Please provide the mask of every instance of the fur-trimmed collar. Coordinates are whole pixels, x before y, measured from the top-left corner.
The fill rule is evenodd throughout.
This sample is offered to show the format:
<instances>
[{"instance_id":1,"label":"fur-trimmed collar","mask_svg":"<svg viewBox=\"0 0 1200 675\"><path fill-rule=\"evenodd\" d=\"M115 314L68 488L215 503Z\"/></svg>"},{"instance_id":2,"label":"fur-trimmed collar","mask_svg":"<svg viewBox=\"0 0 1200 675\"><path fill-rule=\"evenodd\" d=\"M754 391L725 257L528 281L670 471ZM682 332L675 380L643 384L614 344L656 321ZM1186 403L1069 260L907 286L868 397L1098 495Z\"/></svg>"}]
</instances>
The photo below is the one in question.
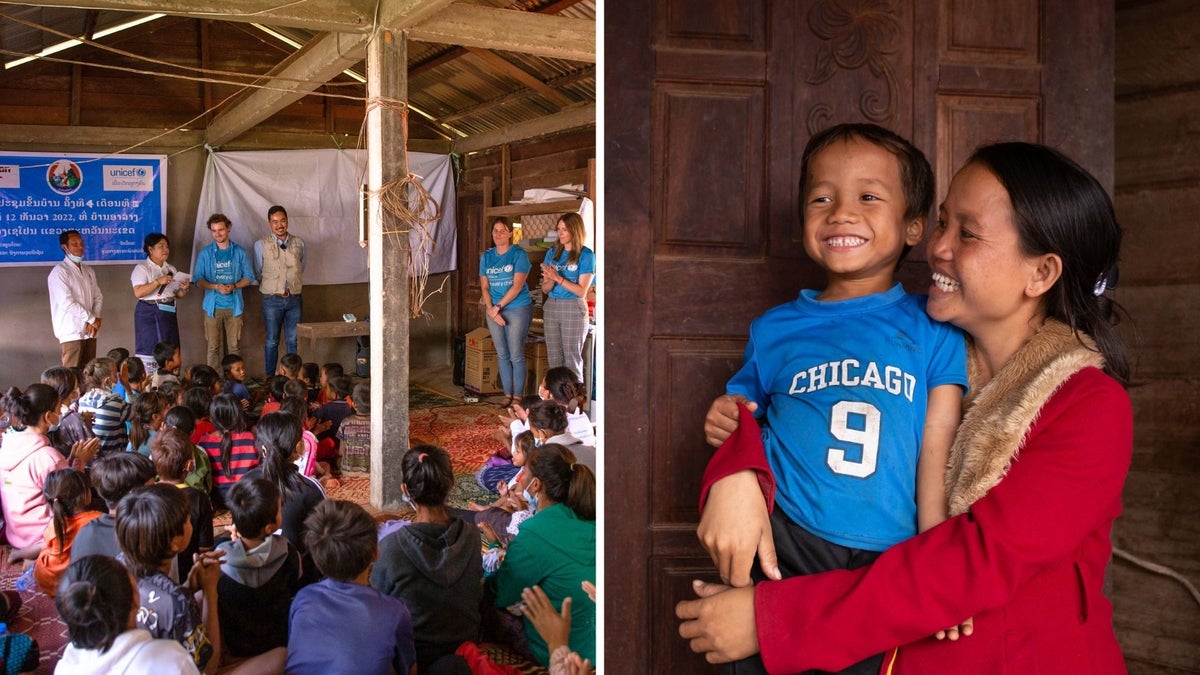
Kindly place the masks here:
<instances>
[{"instance_id":1,"label":"fur-trimmed collar","mask_svg":"<svg viewBox=\"0 0 1200 675\"><path fill-rule=\"evenodd\" d=\"M1059 321L1048 319L1040 329L971 400L950 452L946 481L950 517L966 512L972 503L981 498L1005 476L1045 403L1067 379L1085 367L1103 368L1104 361L1093 341L1083 333L1076 333ZM972 381L978 372L969 367Z\"/></svg>"}]
</instances>

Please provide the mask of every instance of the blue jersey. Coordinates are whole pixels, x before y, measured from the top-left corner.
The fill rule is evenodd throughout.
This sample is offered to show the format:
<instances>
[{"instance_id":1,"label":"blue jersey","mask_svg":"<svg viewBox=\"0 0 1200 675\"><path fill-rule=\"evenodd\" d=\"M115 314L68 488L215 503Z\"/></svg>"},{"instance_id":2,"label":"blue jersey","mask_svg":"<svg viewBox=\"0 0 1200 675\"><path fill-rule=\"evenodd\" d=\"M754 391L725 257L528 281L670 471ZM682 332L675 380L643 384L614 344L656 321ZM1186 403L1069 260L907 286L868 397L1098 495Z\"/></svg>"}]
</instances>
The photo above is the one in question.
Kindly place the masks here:
<instances>
[{"instance_id":1,"label":"blue jersey","mask_svg":"<svg viewBox=\"0 0 1200 675\"><path fill-rule=\"evenodd\" d=\"M926 297L907 295L899 284L884 293L835 302L816 301L817 292L805 290L796 301L775 307L752 323L744 364L726 388L730 394L741 394L758 404L757 417L765 416L763 438L768 460L777 482L777 503L794 522L830 542L857 549L881 551L916 534L916 472L930 388L950 384L967 386L965 339L955 327L933 321L925 312Z\"/></svg>"},{"instance_id":2,"label":"blue jersey","mask_svg":"<svg viewBox=\"0 0 1200 675\"><path fill-rule=\"evenodd\" d=\"M551 266L565 279L577 284L582 274L595 274L596 264L594 252L586 246L581 250L577 261L573 263L569 262L570 252L564 248L560 256L554 257L552 248L546 255L544 263ZM565 288L561 284L557 284L548 294L548 298L561 299L579 299L583 297L573 293Z\"/></svg>"},{"instance_id":3,"label":"blue jersey","mask_svg":"<svg viewBox=\"0 0 1200 675\"><path fill-rule=\"evenodd\" d=\"M511 246L504 255L499 255L495 248L489 249L481 256L479 267L479 276L488 278L489 296L494 305L512 288L515 273L528 274L531 268L528 255L520 246ZM527 287L523 285L517 296L506 307L522 307L533 304Z\"/></svg>"}]
</instances>

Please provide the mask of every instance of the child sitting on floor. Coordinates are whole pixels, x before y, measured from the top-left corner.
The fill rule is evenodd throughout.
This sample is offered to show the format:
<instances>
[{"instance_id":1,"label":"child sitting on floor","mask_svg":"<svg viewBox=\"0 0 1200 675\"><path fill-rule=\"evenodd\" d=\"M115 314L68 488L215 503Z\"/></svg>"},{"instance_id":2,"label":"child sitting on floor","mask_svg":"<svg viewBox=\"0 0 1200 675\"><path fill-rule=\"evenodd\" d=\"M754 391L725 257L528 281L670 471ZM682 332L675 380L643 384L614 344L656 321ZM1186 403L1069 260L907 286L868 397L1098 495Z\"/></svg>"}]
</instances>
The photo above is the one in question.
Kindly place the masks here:
<instances>
[{"instance_id":1,"label":"child sitting on floor","mask_svg":"<svg viewBox=\"0 0 1200 675\"><path fill-rule=\"evenodd\" d=\"M411 615L403 602L379 592L367 585L371 567L377 556L376 522L360 505L344 500L327 500L318 505L305 524L307 545L317 566L328 578L303 588L293 601L289 619L289 637L286 672L292 675L324 675L328 673L415 673L416 658Z\"/></svg>"},{"instance_id":2,"label":"child sitting on floor","mask_svg":"<svg viewBox=\"0 0 1200 675\"><path fill-rule=\"evenodd\" d=\"M301 570L298 550L284 537L274 534L282 520L281 496L277 487L267 479L247 477L232 488L229 494L229 505L234 527L232 540L217 547L225 555L218 584L218 606L223 633L222 644L230 657L254 656L278 647L286 647L288 639L288 617L292 599L298 587Z\"/></svg>"},{"instance_id":3,"label":"child sitting on floor","mask_svg":"<svg viewBox=\"0 0 1200 675\"><path fill-rule=\"evenodd\" d=\"M188 500L180 490L171 485L158 484L132 490L117 506L116 532L124 563L136 580L140 598L137 620L138 626L147 629L153 637L175 640L188 652L197 668L206 674L215 672L220 653L220 630L216 603L219 574L219 557L211 553L196 563L185 584L177 584L167 576L177 555L186 548L191 537ZM192 594L202 590L203 610Z\"/></svg>"},{"instance_id":4,"label":"child sitting on floor","mask_svg":"<svg viewBox=\"0 0 1200 675\"><path fill-rule=\"evenodd\" d=\"M90 422L79 412L76 404L79 398L79 379L74 369L58 366L45 370L41 376L41 382L54 388L59 397L61 418L57 429L50 431L47 435L52 445L64 456L68 455L75 442L94 438Z\"/></svg>"},{"instance_id":5,"label":"child sitting on floor","mask_svg":"<svg viewBox=\"0 0 1200 675\"><path fill-rule=\"evenodd\" d=\"M187 384L188 387L199 387L204 389L209 392L210 397L215 396L221 392L222 387L220 375L214 368L204 363L192 365L188 371Z\"/></svg>"},{"instance_id":6,"label":"child sitting on floor","mask_svg":"<svg viewBox=\"0 0 1200 675\"><path fill-rule=\"evenodd\" d=\"M378 558L370 576L372 587L404 602L412 615L419 672L452 672L453 665L463 660L454 653L460 643L478 640L482 591L481 541L478 530L447 512L446 499L454 483L451 458L444 448L430 445L418 445L409 450L401 460L403 494L414 506L416 513L409 525L381 539Z\"/></svg>"},{"instance_id":7,"label":"child sitting on floor","mask_svg":"<svg viewBox=\"0 0 1200 675\"><path fill-rule=\"evenodd\" d=\"M156 344L154 348L154 359L157 365L157 369L152 378L151 388L158 388L165 382L172 381L179 382L178 372L182 364L179 345L168 341L163 341Z\"/></svg>"},{"instance_id":8,"label":"child sitting on floor","mask_svg":"<svg viewBox=\"0 0 1200 675\"><path fill-rule=\"evenodd\" d=\"M278 411L283 398L285 394L285 387L287 383L291 381L285 376L276 374L267 378L267 385L268 397L263 406L259 414L262 416Z\"/></svg>"},{"instance_id":9,"label":"child sitting on floor","mask_svg":"<svg viewBox=\"0 0 1200 675\"><path fill-rule=\"evenodd\" d=\"M181 675L198 675L198 671L190 655L175 640L155 639L146 630L138 628L136 618L140 600L136 584L124 566L110 556L92 555L73 561L62 577L55 603L58 614L66 625L69 642L54 672L75 675L93 675L153 673L177 673Z\"/></svg>"},{"instance_id":10,"label":"child sitting on floor","mask_svg":"<svg viewBox=\"0 0 1200 675\"><path fill-rule=\"evenodd\" d=\"M198 444L200 438L216 429L211 422L209 411L212 401L212 393L208 389L198 386L192 386L185 390L183 404L193 413L194 427L190 435L190 439L194 444Z\"/></svg>"},{"instance_id":11,"label":"child sitting on floor","mask_svg":"<svg viewBox=\"0 0 1200 675\"><path fill-rule=\"evenodd\" d=\"M253 432L248 431L239 400L232 394L219 394L214 398L210 408L210 416L215 430L201 438L198 444L209 456L214 480L214 489L211 495L215 509L224 508L224 495L241 477L259 463L259 457L255 447L255 440Z\"/></svg>"},{"instance_id":12,"label":"child sitting on floor","mask_svg":"<svg viewBox=\"0 0 1200 675\"><path fill-rule=\"evenodd\" d=\"M117 371L113 362L105 357L92 360L84 369L84 394L80 397L78 406L81 414L92 414L92 430L95 437L100 439L99 455L125 451L128 439L125 423L130 416L130 407L123 398L114 394L111 389L117 381Z\"/></svg>"},{"instance_id":13,"label":"child sitting on floor","mask_svg":"<svg viewBox=\"0 0 1200 675\"><path fill-rule=\"evenodd\" d=\"M246 373L244 360L237 354L227 354L221 361L223 373L223 393L231 393L237 396L244 412L251 408L251 398L250 393L244 382Z\"/></svg>"},{"instance_id":14,"label":"child sitting on floor","mask_svg":"<svg viewBox=\"0 0 1200 675\"><path fill-rule=\"evenodd\" d=\"M56 595L59 578L70 563L72 545L79 531L89 522L101 516L101 512L91 509L91 485L85 473L69 468L52 471L46 478L42 492L52 511L52 520L44 535L45 544L35 563L34 578L39 588L51 598Z\"/></svg>"},{"instance_id":15,"label":"child sitting on floor","mask_svg":"<svg viewBox=\"0 0 1200 675\"><path fill-rule=\"evenodd\" d=\"M320 382L321 376L321 371L320 366L316 363L310 362L306 362L302 364L300 379L304 381L308 389L307 400L308 404L312 405L316 405L318 400L321 386Z\"/></svg>"},{"instance_id":16,"label":"child sitting on floor","mask_svg":"<svg viewBox=\"0 0 1200 675\"><path fill-rule=\"evenodd\" d=\"M129 442L126 451L133 452L150 457L150 441L159 431L163 425L167 412L173 403L160 391L155 390L143 394L134 402L130 419Z\"/></svg>"},{"instance_id":17,"label":"child sitting on floor","mask_svg":"<svg viewBox=\"0 0 1200 675\"><path fill-rule=\"evenodd\" d=\"M192 526L192 535L186 548L177 555L179 578L184 579L190 574L195 554L211 551L214 546L213 521L213 510L208 494L187 484L185 478L194 466L194 447L183 430L171 428L166 429L156 436L151 443L151 456L161 484L173 485L182 490L189 504L189 519Z\"/></svg>"},{"instance_id":18,"label":"child sitting on floor","mask_svg":"<svg viewBox=\"0 0 1200 675\"><path fill-rule=\"evenodd\" d=\"M118 556L120 552L115 533L115 518L117 505L124 496L134 489L152 483L155 477L155 470L151 459L135 453L117 453L97 459L92 465L91 476L96 491L107 506L109 512L85 524L74 539L70 552L72 561L91 555Z\"/></svg>"},{"instance_id":19,"label":"child sitting on floor","mask_svg":"<svg viewBox=\"0 0 1200 675\"><path fill-rule=\"evenodd\" d=\"M183 482L207 495L212 491L212 485L211 464L207 454L195 443L197 424L191 408L181 405L168 410L164 423L164 427L178 429L186 435L192 448L193 463Z\"/></svg>"},{"instance_id":20,"label":"child sitting on floor","mask_svg":"<svg viewBox=\"0 0 1200 675\"><path fill-rule=\"evenodd\" d=\"M281 357L277 369L276 374L281 375L289 379L296 379L301 377L301 372L303 364L302 358L298 354L289 352Z\"/></svg>"},{"instance_id":21,"label":"child sitting on floor","mask_svg":"<svg viewBox=\"0 0 1200 675\"><path fill-rule=\"evenodd\" d=\"M318 440L310 429L316 422L315 418L309 416L306 400L302 397L288 395L282 400L280 412L286 412L301 420L302 431L301 438L304 447L295 463L302 474L311 478L321 478L326 476L316 463Z\"/></svg>"},{"instance_id":22,"label":"child sitting on floor","mask_svg":"<svg viewBox=\"0 0 1200 675\"><path fill-rule=\"evenodd\" d=\"M319 406L339 398L330 386L336 378L344 376L344 368L340 363L330 362L321 366L319 385L319 390L316 402Z\"/></svg>"},{"instance_id":23,"label":"child sitting on floor","mask_svg":"<svg viewBox=\"0 0 1200 675\"><path fill-rule=\"evenodd\" d=\"M352 378L343 375L334 378L327 388L332 398L312 413L319 423L328 422L329 426L323 430L314 432L319 441L317 462L328 462L331 472L335 477L341 474L339 464L341 443L338 434L342 421L354 412L348 399L352 391Z\"/></svg>"},{"instance_id":24,"label":"child sitting on floor","mask_svg":"<svg viewBox=\"0 0 1200 675\"><path fill-rule=\"evenodd\" d=\"M352 413L341 420L337 430L337 437L340 443L339 465L342 470L356 470L367 471L370 467L370 426L371 422L370 387L369 382L361 382L354 386L349 402Z\"/></svg>"}]
</instances>

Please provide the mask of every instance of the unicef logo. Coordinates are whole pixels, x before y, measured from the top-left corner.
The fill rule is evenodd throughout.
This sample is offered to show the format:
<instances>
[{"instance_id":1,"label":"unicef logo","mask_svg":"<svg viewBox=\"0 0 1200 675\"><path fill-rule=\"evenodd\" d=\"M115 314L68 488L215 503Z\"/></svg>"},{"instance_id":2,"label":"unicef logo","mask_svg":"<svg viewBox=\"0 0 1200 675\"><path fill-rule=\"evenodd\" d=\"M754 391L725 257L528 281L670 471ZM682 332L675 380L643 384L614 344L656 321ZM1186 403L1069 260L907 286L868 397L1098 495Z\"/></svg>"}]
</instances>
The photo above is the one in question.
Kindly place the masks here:
<instances>
[{"instance_id":1,"label":"unicef logo","mask_svg":"<svg viewBox=\"0 0 1200 675\"><path fill-rule=\"evenodd\" d=\"M63 195L69 195L74 193L81 187L83 180L82 171L75 162L65 159L61 159L51 164L47 171L47 185L57 193Z\"/></svg>"},{"instance_id":2,"label":"unicef logo","mask_svg":"<svg viewBox=\"0 0 1200 675\"><path fill-rule=\"evenodd\" d=\"M510 273L514 270L513 265L509 264L504 266L503 271L506 273Z\"/></svg>"},{"instance_id":3,"label":"unicef logo","mask_svg":"<svg viewBox=\"0 0 1200 675\"><path fill-rule=\"evenodd\" d=\"M578 264L570 264L566 266L567 271L569 271L573 272L577 270L578 270Z\"/></svg>"},{"instance_id":4,"label":"unicef logo","mask_svg":"<svg viewBox=\"0 0 1200 675\"><path fill-rule=\"evenodd\" d=\"M139 168L137 171L137 176L140 178L144 178L147 174L147 172L145 168Z\"/></svg>"}]
</instances>

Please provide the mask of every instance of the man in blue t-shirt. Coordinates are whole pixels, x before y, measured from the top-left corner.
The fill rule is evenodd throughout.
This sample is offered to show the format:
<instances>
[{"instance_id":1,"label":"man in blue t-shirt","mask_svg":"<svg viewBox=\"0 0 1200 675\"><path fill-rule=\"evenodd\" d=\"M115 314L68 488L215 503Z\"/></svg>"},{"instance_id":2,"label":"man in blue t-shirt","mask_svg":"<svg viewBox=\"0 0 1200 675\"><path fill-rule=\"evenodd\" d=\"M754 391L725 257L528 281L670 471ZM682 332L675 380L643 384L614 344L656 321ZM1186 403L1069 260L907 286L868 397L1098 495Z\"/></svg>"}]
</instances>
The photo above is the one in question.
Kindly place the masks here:
<instances>
[{"instance_id":1,"label":"man in blue t-shirt","mask_svg":"<svg viewBox=\"0 0 1200 675\"><path fill-rule=\"evenodd\" d=\"M195 283L205 291L203 306L206 315L204 320L208 365L219 371L223 357L228 354L239 354L243 322L244 303L241 289L251 284L255 277L245 250L230 238L232 223L223 213L213 213L206 222L215 242L200 251L193 270Z\"/></svg>"}]
</instances>

